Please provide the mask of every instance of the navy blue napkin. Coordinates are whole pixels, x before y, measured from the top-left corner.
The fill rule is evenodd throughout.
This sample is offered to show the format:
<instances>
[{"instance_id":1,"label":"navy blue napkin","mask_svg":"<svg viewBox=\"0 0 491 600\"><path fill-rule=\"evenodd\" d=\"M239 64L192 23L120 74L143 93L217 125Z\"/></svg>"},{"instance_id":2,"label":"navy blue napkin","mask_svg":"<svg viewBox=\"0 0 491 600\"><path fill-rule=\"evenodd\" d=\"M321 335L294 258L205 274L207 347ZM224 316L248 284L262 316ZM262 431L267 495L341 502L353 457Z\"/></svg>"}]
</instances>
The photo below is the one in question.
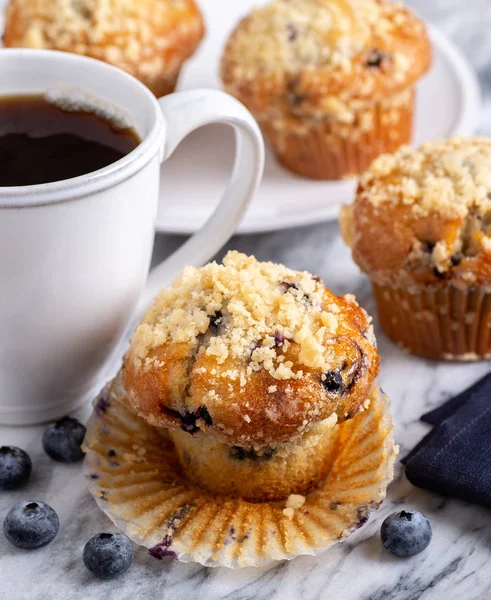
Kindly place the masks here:
<instances>
[{"instance_id":1,"label":"navy blue napkin","mask_svg":"<svg viewBox=\"0 0 491 600\"><path fill-rule=\"evenodd\" d=\"M435 426L432 431L402 460L406 467L406 477L416 486L428 489L443 495L459 498L470 502L484 505L491 508L491 372L471 387L435 410L423 415L422 420Z\"/></svg>"}]
</instances>

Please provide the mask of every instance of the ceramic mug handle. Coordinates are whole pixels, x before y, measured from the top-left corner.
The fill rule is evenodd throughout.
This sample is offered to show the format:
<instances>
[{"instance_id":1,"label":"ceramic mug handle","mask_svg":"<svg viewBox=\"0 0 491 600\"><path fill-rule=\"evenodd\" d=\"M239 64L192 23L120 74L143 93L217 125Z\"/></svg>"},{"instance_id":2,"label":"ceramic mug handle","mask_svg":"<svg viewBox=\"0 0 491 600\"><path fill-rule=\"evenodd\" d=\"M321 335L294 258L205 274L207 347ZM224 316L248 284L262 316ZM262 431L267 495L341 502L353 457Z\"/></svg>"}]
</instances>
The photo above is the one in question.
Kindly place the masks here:
<instances>
[{"instance_id":1,"label":"ceramic mug handle","mask_svg":"<svg viewBox=\"0 0 491 600\"><path fill-rule=\"evenodd\" d=\"M212 258L233 234L254 195L262 176L264 164L264 146L259 127L250 113L242 104L226 93L211 89L179 92L162 98L158 101L164 116L165 126L165 141L161 153L161 160L165 161L169 158L182 140L193 131L203 126L214 123L228 124L235 129L236 145L235 161L230 181L219 204L204 226L169 257L151 271L145 288L129 324L105 365L102 377L105 381L113 376L120 365L131 334L159 290L167 286L177 278L186 265L200 266Z\"/></svg>"},{"instance_id":2,"label":"ceramic mug handle","mask_svg":"<svg viewBox=\"0 0 491 600\"><path fill-rule=\"evenodd\" d=\"M140 315L148 306L157 292L174 281L186 265L200 266L212 258L228 240L235 231L251 200L262 177L264 162L264 146L258 125L247 109L231 96L218 90L206 89L180 92L158 99L166 124L166 139L162 153L162 161L167 160L185 137L198 128L213 123L227 124L235 128L236 150L235 161L230 181L215 211L201 229L196 233L168 258L151 271L137 311Z\"/></svg>"}]
</instances>

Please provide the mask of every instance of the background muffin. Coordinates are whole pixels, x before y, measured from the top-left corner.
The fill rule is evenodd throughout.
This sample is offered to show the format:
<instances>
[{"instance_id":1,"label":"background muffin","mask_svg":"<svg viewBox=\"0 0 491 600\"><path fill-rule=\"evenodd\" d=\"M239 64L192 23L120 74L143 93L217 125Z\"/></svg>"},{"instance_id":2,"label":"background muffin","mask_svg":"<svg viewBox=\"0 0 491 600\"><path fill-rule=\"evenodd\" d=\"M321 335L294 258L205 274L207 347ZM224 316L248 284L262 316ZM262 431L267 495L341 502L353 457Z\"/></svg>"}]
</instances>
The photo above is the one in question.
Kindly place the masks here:
<instances>
[{"instance_id":1,"label":"background muffin","mask_svg":"<svg viewBox=\"0 0 491 600\"><path fill-rule=\"evenodd\" d=\"M105 61L125 70L139 79L158 97L173 92L183 62L194 53L204 34L203 18L194 0L139 0L134 2L126 0L11 0L7 9L4 41L5 47L23 47L55 49L84 55Z\"/></svg>"},{"instance_id":2,"label":"background muffin","mask_svg":"<svg viewBox=\"0 0 491 600\"><path fill-rule=\"evenodd\" d=\"M229 252L222 265L212 263L200 269L188 268L175 284L161 293L134 334L124 367L124 384L133 405L150 423L179 430L171 433L186 473L192 478L201 478L203 458L213 455L214 461L207 460L207 485L223 491L224 470L232 469L243 483L244 497L256 498L248 467L257 466L268 483L259 489L265 499L292 490L300 492L310 488L323 474L322 448L328 432L334 425L355 415L367 402L379 365L370 319L351 296L337 297L327 290L318 278L271 263L262 263L236 252ZM264 468L264 457L290 464L290 468ZM313 446L317 448L320 460L306 460L314 453ZM311 432L310 443L304 436Z\"/></svg>"},{"instance_id":3,"label":"background muffin","mask_svg":"<svg viewBox=\"0 0 491 600\"><path fill-rule=\"evenodd\" d=\"M415 83L429 68L431 60L431 47L423 22L401 5L383 0L275 0L266 6L254 11L240 22L228 41L222 59L221 73L225 89L237 97L253 112L269 138L279 159L286 167L299 174L318 179L335 179L360 173L382 152L392 151L411 139Z\"/></svg>"},{"instance_id":4,"label":"background muffin","mask_svg":"<svg viewBox=\"0 0 491 600\"><path fill-rule=\"evenodd\" d=\"M424 144L417 151L405 146L393 155L380 156L361 180L354 205L343 210L341 222L345 239L352 248L354 260L373 282L381 324L388 336L408 350L426 357L469 360L491 356L491 295L491 141L483 138L456 138Z\"/></svg>"}]
</instances>

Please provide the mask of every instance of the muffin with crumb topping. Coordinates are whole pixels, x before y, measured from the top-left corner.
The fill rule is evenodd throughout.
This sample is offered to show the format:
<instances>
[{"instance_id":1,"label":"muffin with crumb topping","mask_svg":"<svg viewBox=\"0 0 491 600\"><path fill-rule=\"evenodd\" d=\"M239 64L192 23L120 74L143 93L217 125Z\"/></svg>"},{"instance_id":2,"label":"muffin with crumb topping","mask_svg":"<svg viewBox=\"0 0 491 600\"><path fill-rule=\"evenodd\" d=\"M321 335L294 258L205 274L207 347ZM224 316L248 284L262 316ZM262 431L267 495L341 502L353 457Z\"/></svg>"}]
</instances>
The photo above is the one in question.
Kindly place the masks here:
<instances>
[{"instance_id":1,"label":"muffin with crumb topping","mask_svg":"<svg viewBox=\"0 0 491 600\"><path fill-rule=\"evenodd\" d=\"M343 237L352 248L354 261L372 280L382 327L389 337L410 352L435 359L477 360L491 357L491 140L482 138L454 138L424 144L417 151L406 146L394 154L379 157L361 179L354 204L343 209L341 219Z\"/></svg>"},{"instance_id":2,"label":"muffin with crumb topping","mask_svg":"<svg viewBox=\"0 0 491 600\"><path fill-rule=\"evenodd\" d=\"M169 288L161 292L134 334L124 365L124 383L130 400L139 413L153 425L169 428L183 469L190 479L214 491L237 494L251 500L278 499L307 492L322 479L327 464L325 455L331 444L330 432L335 425L352 417L367 407L379 364L371 320L351 295L337 297L327 290L319 278L272 263L263 263L239 253L229 252L222 264L212 263L200 269L190 268Z\"/></svg>"},{"instance_id":3,"label":"muffin with crumb topping","mask_svg":"<svg viewBox=\"0 0 491 600\"><path fill-rule=\"evenodd\" d=\"M431 65L431 46L424 23L401 4L382 0L274 0L266 6L255 10L241 21L227 42L222 59L221 74L225 89L245 104L259 121L281 163L293 172L310 178L331 180L361 174L380 153L393 151L411 140L415 84Z\"/></svg>"},{"instance_id":4,"label":"muffin with crumb topping","mask_svg":"<svg viewBox=\"0 0 491 600\"><path fill-rule=\"evenodd\" d=\"M194 0L140 0L133 2L124 0L9 0L6 16L6 25L3 39L5 47L22 47L60 50L84 55L110 63L130 73L144 83L158 97L174 91L182 65L196 50L204 34L203 18Z\"/></svg>"}]
</instances>

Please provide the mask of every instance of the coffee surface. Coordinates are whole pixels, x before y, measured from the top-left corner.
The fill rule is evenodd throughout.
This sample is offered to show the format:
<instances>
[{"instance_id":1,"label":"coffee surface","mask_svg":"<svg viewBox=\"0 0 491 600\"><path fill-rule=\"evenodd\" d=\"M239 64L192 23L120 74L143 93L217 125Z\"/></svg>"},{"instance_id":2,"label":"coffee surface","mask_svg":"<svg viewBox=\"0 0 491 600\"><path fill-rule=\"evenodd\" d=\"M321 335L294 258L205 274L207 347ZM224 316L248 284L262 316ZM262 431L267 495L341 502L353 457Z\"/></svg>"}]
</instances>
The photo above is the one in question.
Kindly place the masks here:
<instances>
[{"instance_id":1,"label":"coffee surface","mask_svg":"<svg viewBox=\"0 0 491 600\"><path fill-rule=\"evenodd\" d=\"M41 95L29 96L8 96L0 97L0 186L21 186L39 184L64 180L96 171L109 165L124 157L139 145L141 141L133 128L120 129L112 122L90 112L76 111L67 111L49 102Z\"/></svg>"}]
</instances>

